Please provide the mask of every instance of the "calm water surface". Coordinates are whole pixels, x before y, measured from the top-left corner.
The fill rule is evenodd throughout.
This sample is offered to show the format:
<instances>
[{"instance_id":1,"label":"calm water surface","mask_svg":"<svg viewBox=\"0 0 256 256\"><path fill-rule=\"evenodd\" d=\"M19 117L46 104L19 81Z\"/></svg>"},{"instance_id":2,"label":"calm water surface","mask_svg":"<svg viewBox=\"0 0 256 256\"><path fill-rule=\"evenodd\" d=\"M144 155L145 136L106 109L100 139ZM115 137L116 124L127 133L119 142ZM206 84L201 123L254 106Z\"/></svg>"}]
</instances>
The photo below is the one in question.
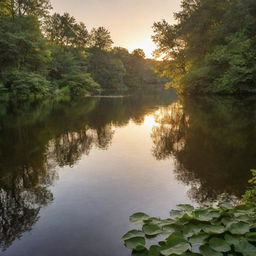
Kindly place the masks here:
<instances>
[{"instance_id":1,"label":"calm water surface","mask_svg":"<svg viewBox=\"0 0 256 256\"><path fill-rule=\"evenodd\" d=\"M168 211L180 203L197 203L216 199L219 194L226 192L235 196L240 196L246 188L250 174L249 170L256 167L256 103L255 98L236 99L232 98L216 98L178 99L174 93L159 94L119 98L88 98L73 102L52 103L47 101L39 105L13 106L0 106L0 255L7 256L127 256L131 253L123 246L120 237L131 227L127 218L134 212L143 211L156 216L168 217Z\"/></svg>"}]
</instances>

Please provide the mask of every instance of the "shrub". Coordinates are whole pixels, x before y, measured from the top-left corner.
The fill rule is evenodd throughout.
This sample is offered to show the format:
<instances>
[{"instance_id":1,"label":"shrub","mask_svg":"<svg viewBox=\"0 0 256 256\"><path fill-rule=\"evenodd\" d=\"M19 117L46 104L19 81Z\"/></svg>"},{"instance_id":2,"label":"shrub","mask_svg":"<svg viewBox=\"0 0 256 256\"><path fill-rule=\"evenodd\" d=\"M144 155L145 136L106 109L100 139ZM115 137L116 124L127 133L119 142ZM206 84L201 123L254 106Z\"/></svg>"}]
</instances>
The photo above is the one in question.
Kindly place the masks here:
<instances>
[{"instance_id":1,"label":"shrub","mask_svg":"<svg viewBox=\"0 0 256 256\"><path fill-rule=\"evenodd\" d=\"M72 74L64 75L63 78L60 83L61 87L66 87L70 88L70 91L71 95L78 95L85 94L83 95L91 94L95 94L100 92L100 88L99 84L95 82L92 78L90 74L86 73L76 73Z\"/></svg>"},{"instance_id":2,"label":"shrub","mask_svg":"<svg viewBox=\"0 0 256 256\"><path fill-rule=\"evenodd\" d=\"M4 84L6 89L13 95L17 98L19 99L34 98L39 98L47 95L50 91L50 84L45 78L38 74L30 72L18 71L13 71L6 74L4 76Z\"/></svg>"}]
</instances>

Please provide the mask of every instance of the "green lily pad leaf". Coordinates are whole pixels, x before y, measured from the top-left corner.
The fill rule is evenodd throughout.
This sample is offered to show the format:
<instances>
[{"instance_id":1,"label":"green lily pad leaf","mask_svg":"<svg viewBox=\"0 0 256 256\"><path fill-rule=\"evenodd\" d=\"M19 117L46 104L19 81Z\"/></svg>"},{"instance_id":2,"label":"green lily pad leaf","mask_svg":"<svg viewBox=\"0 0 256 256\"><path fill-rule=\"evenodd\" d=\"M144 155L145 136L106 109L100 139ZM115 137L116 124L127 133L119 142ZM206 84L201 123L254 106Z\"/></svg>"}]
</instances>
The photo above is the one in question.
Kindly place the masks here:
<instances>
[{"instance_id":1,"label":"green lily pad leaf","mask_svg":"<svg viewBox=\"0 0 256 256\"><path fill-rule=\"evenodd\" d=\"M209 234L221 234L225 232L225 230L224 226L220 225L208 225L203 227L203 231Z\"/></svg>"},{"instance_id":2,"label":"green lily pad leaf","mask_svg":"<svg viewBox=\"0 0 256 256\"><path fill-rule=\"evenodd\" d=\"M162 231L161 227L155 224L147 224L143 225L143 229L142 227L144 233L147 235L152 236L157 235L161 233L162 233Z\"/></svg>"},{"instance_id":3,"label":"green lily pad leaf","mask_svg":"<svg viewBox=\"0 0 256 256\"><path fill-rule=\"evenodd\" d=\"M250 227L249 224L243 222L239 222L239 223L232 224L229 228L228 230L233 234L243 235L244 234L249 232L250 231Z\"/></svg>"},{"instance_id":4,"label":"green lily pad leaf","mask_svg":"<svg viewBox=\"0 0 256 256\"><path fill-rule=\"evenodd\" d=\"M184 215L184 211L177 210L173 210L171 211L170 212L170 216L174 218L178 218L183 216Z\"/></svg>"},{"instance_id":5,"label":"green lily pad leaf","mask_svg":"<svg viewBox=\"0 0 256 256\"><path fill-rule=\"evenodd\" d=\"M170 234L172 234L178 230L174 227L176 226L171 224L169 225L162 226L163 232Z\"/></svg>"},{"instance_id":6,"label":"green lily pad leaf","mask_svg":"<svg viewBox=\"0 0 256 256\"><path fill-rule=\"evenodd\" d=\"M156 218L152 217L143 221L145 222L143 223L152 224L161 224L162 222L163 221L159 218Z\"/></svg>"},{"instance_id":7,"label":"green lily pad leaf","mask_svg":"<svg viewBox=\"0 0 256 256\"><path fill-rule=\"evenodd\" d=\"M182 241L180 241L173 245L168 245L161 250L161 254L168 256L173 254L180 255L181 255L191 248L189 244L189 243Z\"/></svg>"},{"instance_id":8,"label":"green lily pad leaf","mask_svg":"<svg viewBox=\"0 0 256 256\"><path fill-rule=\"evenodd\" d=\"M256 242L256 232L249 232L251 233L247 233L246 236L247 240L252 242Z\"/></svg>"},{"instance_id":9,"label":"green lily pad leaf","mask_svg":"<svg viewBox=\"0 0 256 256\"><path fill-rule=\"evenodd\" d=\"M160 246L152 245L149 250L148 256L160 256L161 254L161 247Z\"/></svg>"},{"instance_id":10,"label":"green lily pad leaf","mask_svg":"<svg viewBox=\"0 0 256 256\"><path fill-rule=\"evenodd\" d=\"M123 234L122 240L127 240L134 237L144 237L144 233L142 231L138 230L132 230L128 232L124 235Z\"/></svg>"},{"instance_id":11,"label":"green lily pad leaf","mask_svg":"<svg viewBox=\"0 0 256 256\"><path fill-rule=\"evenodd\" d=\"M149 256L149 254L147 253L149 253L147 249L146 249L139 251L135 251L135 249L132 253L132 256Z\"/></svg>"},{"instance_id":12,"label":"green lily pad leaf","mask_svg":"<svg viewBox=\"0 0 256 256\"><path fill-rule=\"evenodd\" d=\"M146 214L141 212L137 212L139 213L136 213L130 216L129 219L131 222L136 223L143 222L145 220L151 219L149 218L151 217Z\"/></svg>"},{"instance_id":13,"label":"green lily pad leaf","mask_svg":"<svg viewBox=\"0 0 256 256\"><path fill-rule=\"evenodd\" d=\"M228 228L233 224L240 222L236 220L237 219L227 217L223 217L225 218L222 218L221 222Z\"/></svg>"},{"instance_id":14,"label":"green lily pad leaf","mask_svg":"<svg viewBox=\"0 0 256 256\"><path fill-rule=\"evenodd\" d=\"M223 202L218 205L218 206L224 209L231 209L235 206L230 202Z\"/></svg>"},{"instance_id":15,"label":"green lily pad leaf","mask_svg":"<svg viewBox=\"0 0 256 256\"><path fill-rule=\"evenodd\" d=\"M224 237L226 242L230 245L235 245L239 243L240 242L240 238L232 235L227 234L226 233Z\"/></svg>"},{"instance_id":16,"label":"green lily pad leaf","mask_svg":"<svg viewBox=\"0 0 256 256\"><path fill-rule=\"evenodd\" d=\"M200 253L204 256L222 256L224 255L220 252L218 252L214 250L207 245L202 245L200 248Z\"/></svg>"},{"instance_id":17,"label":"green lily pad leaf","mask_svg":"<svg viewBox=\"0 0 256 256\"><path fill-rule=\"evenodd\" d=\"M189 242L192 244L204 244L206 239L209 238L209 235L204 233L200 233L202 234L194 235L189 239Z\"/></svg>"},{"instance_id":18,"label":"green lily pad leaf","mask_svg":"<svg viewBox=\"0 0 256 256\"><path fill-rule=\"evenodd\" d=\"M227 252L231 250L231 248L229 244L224 240L219 238L211 238L209 242L209 246L214 250L220 252Z\"/></svg>"},{"instance_id":19,"label":"green lily pad leaf","mask_svg":"<svg viewBox=\"0 0 256 256\"><path fill-rule=\"evenodd\" d=\"M141 251L145 249L145 243L146 245L145 238L141 237L134 237L126 240L125 241L125 246L130 249L138 251Z\"/></svg>"},{"instance_id":20,"label":"green lily pad leaf","mask_svg":"<svg viewBox=\"0 0 256 256\"><path fill-rule=\"evenodd\" d=\"M255 256L256 254L256 247L247 241L244 240L239 243L240 244L235 245L235 248L236 252L240 252L241 253L245 256Z\"/></svg>"},{"instance_id":21,"label":"green lily pad leaf","mask_svg":"<svg viewBox=\"0 0 256 256\"><path fill-rule=\"evenodd\" d=\"M189 211L189 212L194 210L194 207L192 205L186 204L181 204L177 205L177 208L184 211Z\"/></svg>"},{"instance_id":22,"label":"green lily pad leaf","mask_svg":"<svg viewBox=\"0 0 256 256\"><path fill-rule=\"evenodd\" d=\"M221 217L220 216L220 212L218 211L206 209L198 209L193 212L193 213L196 219L197 219L201 221L210 221L214 219L215 218Z\"/></svg>"},{"instance_id":23,"label":"green lily pad leaf","mask_svg":"<svg viewBox=\"0 0 256 256\"><path fill-rule=\"evenodd\" d=\"M192 224L187 224L189 225L185 225L183 228L183 232L186 237L192 237L190 236L195 235L199 233L200 233L201 229L202 228L198 225Z\"/></svg>"}]
</instances>

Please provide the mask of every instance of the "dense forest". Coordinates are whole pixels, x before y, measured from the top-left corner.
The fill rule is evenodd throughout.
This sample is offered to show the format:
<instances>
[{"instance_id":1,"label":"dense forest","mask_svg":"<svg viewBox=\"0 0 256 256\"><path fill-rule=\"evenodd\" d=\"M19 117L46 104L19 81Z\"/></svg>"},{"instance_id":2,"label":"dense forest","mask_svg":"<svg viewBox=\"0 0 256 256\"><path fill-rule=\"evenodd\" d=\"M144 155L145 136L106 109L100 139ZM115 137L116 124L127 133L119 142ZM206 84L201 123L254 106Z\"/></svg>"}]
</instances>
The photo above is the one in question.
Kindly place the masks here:
<instances>
[{"instance_id":1,"label":"dense forest","mask_svg":"<svg viewBox=\"0 0 256 256\"><path fill-rule=\"evenodd\" d=\"M183 0L181 4L181 11L175 14L176 23L173 26L164 20L154 23L154 31L153 40L157 45L157 49L154 55L163 57L164 61L158 68L158 72L171 78L170 86L177 88L180 93L193 94L212 93L229 94L256 93L256 4L255 0Z\"/></svg>"},{"instance_id":2,"label":"dense forest","mask_svg":"<svg viewBox=\"0 0 256 256\"><path fill-rule=\"evenodd\" d=\"M94 28L89 32L85 24L78 21L68 13L61 14L53 13L49 0L0 0L0 93L8 98L17 99L40 98L49 95L79 95L96 94L105 90L120 91L131 89L152 88L163 83L153 71L156 61L145 58L143 50L137 49L130 53L124 48L112 47L113 42L109 31L103 27Z\"/></svg>"}]
</instances>

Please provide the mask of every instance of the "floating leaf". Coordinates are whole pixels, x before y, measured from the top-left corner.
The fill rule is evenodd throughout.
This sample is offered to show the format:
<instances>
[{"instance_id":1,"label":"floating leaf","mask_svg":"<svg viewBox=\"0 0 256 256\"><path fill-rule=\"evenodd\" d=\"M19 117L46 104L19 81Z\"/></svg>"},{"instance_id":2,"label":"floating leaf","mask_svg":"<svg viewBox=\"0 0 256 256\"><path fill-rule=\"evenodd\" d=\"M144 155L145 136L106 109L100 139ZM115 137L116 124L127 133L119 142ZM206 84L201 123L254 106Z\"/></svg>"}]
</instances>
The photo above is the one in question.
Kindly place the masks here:
<instances>
[{"instance_id":1,"label":"floating leaf","mask_svg":"<svg viewBox=\"0 0 256 256\"><path fill-rule=\"evenodd\" d=\"M217 218L221 215L220 214L218 211L206 209L198 209L193 212L193 213L196 219L200 220L201 221L210 221L215 218Z\"/></svg>"},{"instance_id":2,"label":"floating leaf","mask_svg":"<svg viewBox=\"0 0 256 256\"><path fill-rule=\"evenodd\" d=\"M227 234L226 233L224 237L226 241L226 242L231 245L235 245L239 243L240 242L240 238L232 235Z\"/></svg>"},{"instance_id":3,"label":"floating leaf","mask_svg":"<svg viewBox=\"0 0 256 256\"><path fill-rule=\"evenodd\" d=\"M255 256L256 254L256 247L247 241L243 240L245 241L240 241L240 243L236 245L235 244L235 248L236 252L240 252L241 253L245 256Z\"/></svg>"},{"instance_id":4,"label":"floating leaf","mask_svg":"<svg viewBox=\"0 0 256 256\"><path fill-rule=\"evenodd\" d=\"M213 238L209 240L209 246L214 250L220 252L227 252L231 250L231 248L229 244L224 240L219 238Z\"/></svg>"},{"instance_id":5,"label":"floating leaf","mask_svg":"<svg viewBox=\"0 0 256 256\"><path fill-rule=\"evenodd\" d=\"M181 209L179 210L188 211L193 211L194 209L195 208L191 205L187 204L180 204L176 206L178 207L177 208Z\"/></svg>"},{"instance_id":6,"label":"floating leaf","mask_svg":"<svg viewBox=\"0 0 256 256\"><path fill-rule=\"evenodd\" d=\"M207 245L204 245L200 247L200 251L203 256L222 256L224 255L220 252L218 252L214 250Z\"/></svg>"},{"instance_id":7,"label":"floating leaf","mask_svg":"<svg viewBox=\"0 0 256 256\"><path fill-rule=\"evenodd\" d=\"M190 249L190 247L189 243L185 242L179 242L174 245L167 245L166 247L161 250L161 254L168 256L173 254L180 255L184 253L188 250Z\"/></svg>"},{"instance_id":8,"label":"floating leaf","mask_svg":"<svg viewBox=\"0 0 256 256\"><path fill-rule=\"evenodd\" d=\"M166 233L172 234L173 233L177 231L178 230L174 227L176 226L171 224L169 225L162 226L163 231Z\"/></svg>"},{"instance_id":9,"label":"floating leaf","mask_svg":"<svg viewBox=\"0 0 256 256\"><path fill-rule=\"evenodd\" d=\"M209 235L204 233L200 233L202 234L195 235L190 238L189 241L191 244L204 244L206 239L209 238Z\"/></svg>"},{"instance_id":10,"label":"floating leaf","mask_svg":"<svg viewBox=\"0 0 256 256\"><path fill-rule=\"evenodd\" d=\"M161 233L162 231L161 227L155 224L144 224L142 230L143 228L143 231L146 235L153 236Z\"/></svg>"},{"instance_id":11,"label":"floating leaf","mask_svg":"<svg viewBox=\"0 0 256 256\"><path fill-rule=\"evenodd\" d=\"M220 234L225 232L225 230L224 226L220 225L208 225L204 227L203 226L203 231L210 234Z\"/></svg>"},{"instance_id":12,"label":"floating leaf","mask_svg":"<svg viewBox=\"0 0 256 256\"><path fill-rule=\"evenodd\" d=\"M192 224L187 224L189 225L185 225L183 228L183 232L186 237L191 237L193 235L200 233L201 229L202 228L198 225Z\"/></svg>"},{"instance_id":13,"label":"floating leaf","mask_svg":"<svg viewBox=\"0 0 256 256\"><path fill-rule=\"evenodd\" d=\"M236 219L228 217L223 217L225 218L222 218L221 222L228 228L233 224L240 222L236 220Z\"/></svg>"},{"instance_id":14,"label":"floating leaf","mask_svg":"<svg viewBox=\"0 0 256 256\"><path fill-rule=\"evenodd\" d=\"M130 216L129 219L130 221L134 223L143 222L145 220L147 220L151 218L146 214L141 212L137 212L139 213L136 213Z\"/></svg>"},{"instance_id":15,"label":"floating leaf","mask_svg":"<svg viewBox=\"0 0 256 256\"><path fill-rule=\"evenodd\" d=\"M250 232L252 233L247 233L246 236L247 240L252 242L256 242L256 232Z\"/></svg>"},{"instance_id":16,"label":"floating leaf","mask_svg":"<svg viewBox=\"0 0 256 256\"><path fill-rule=\"evenodd\" d=\"M139 251L134 251L132 252L132 256L148 256L148 250L146 249Z\"/></svg>"},{"instance_id":17,"label":"floating leaf","mask_svg":"<svg viewBox=\"0 0 256 256\"><path fill-rule=\"evenodd\" d=\"M173 210L171 211L170 212L170 216L174 218L178 218L183 216L184 215L184 211L177 210Z\"/></svg>"},{"instance_id":18,"label":"floating leaf","mask_svg":"<svg viewBox=\"0 0 256 256\"><path fill-rule=\"evenodd\" d=\"M152 245L149 250L148 256L160 256L161 254L160 255L161 249L161 247L160 246Z\"/></svg>"},{"instance_id":19,"label":"floating leaf","mask_svg":"<svg viewBox=\"0 0 256 256\"><path fill-rule=\"evenodd\" d=\"M141 251L145 249L145 245L146 243L144 238L142 237L134 237L132 238L131 238L127 240L125 240L125 246L130 249L138 251Z\"/></svg>"},{"instance_id":20,"label":"floating leaf","mask_svg":"<svg viewBox=\"0 0 256 256\"><path fill-rule=\"evenodd\" d=\"M122 237L122 240L126 240L134 237L144 237L144 233L142 231L136 230L132 230L128 232Z\"/></svg>"},{"instance_id":21,"label":"floating leaf","mask_svg":"<svg viewBox=\"0 0 256 256\"><path fill-rule=\"evenodd\" d=\"M239 222L239 223L232 224L229 229L229 231L233 234L243 235L244 234L249 232L250 231L250 227L249 224L243 222Z\"/></svg>"}]
</instances>

